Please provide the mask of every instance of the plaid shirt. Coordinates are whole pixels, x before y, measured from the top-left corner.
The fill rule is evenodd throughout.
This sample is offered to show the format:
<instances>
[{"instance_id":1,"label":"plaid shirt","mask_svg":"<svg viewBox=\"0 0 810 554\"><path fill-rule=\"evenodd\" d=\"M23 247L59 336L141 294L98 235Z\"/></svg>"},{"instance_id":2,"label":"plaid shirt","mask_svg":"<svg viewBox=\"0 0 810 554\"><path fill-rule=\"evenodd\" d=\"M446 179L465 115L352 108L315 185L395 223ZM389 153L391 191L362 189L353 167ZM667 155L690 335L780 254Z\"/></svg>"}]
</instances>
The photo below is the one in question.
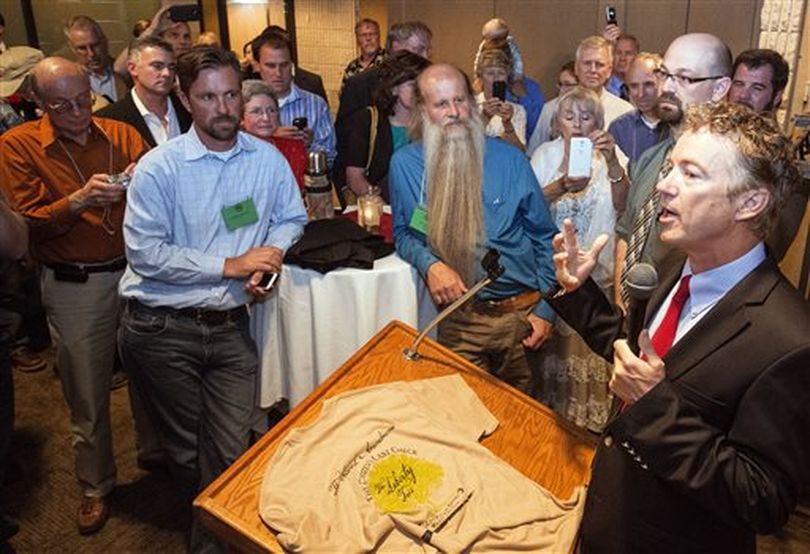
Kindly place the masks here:
<instances>
[{"instance_id":1,"label":"plaid shirt","mask_svg":"<svg viewBox=\"0 0 810 554\"><path fill-rule=\"evenodd\" d=\"M375 53L373 58L370 64L364 67L362 63L362 56L359 57L351 61L347 66L344 71L341 88L345 85L349 78L369 68L379 66L387 55L387 51L383 48L379 48Z\"/></svg>"}]
</instances>

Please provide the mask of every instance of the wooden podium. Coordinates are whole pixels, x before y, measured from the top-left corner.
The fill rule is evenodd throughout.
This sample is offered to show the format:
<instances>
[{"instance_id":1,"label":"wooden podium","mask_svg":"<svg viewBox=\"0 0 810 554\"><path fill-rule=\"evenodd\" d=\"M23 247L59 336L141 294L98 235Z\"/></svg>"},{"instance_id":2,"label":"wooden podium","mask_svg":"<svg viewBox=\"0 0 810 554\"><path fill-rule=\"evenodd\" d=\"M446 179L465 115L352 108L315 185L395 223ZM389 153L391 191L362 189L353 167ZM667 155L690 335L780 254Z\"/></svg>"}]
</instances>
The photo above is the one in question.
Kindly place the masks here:
<instances>
[{"instance_id":1,"label":"wooden podium","mask_svg":"<svg viewBox=\"0 0 810 554\"><path fill-rule=\"evenodd\" d=\"M407 361L402 352L415 339L416 331L400 322L394 321L388 325L294 409L196 498L194 503L207 526L237 552L283 552L270 529L261 521L258 513L261 484L268 462L289 430L316 420L325 399L345 391L398 380L408 381L459 373L501 424L495 432L481 443L518 470L560 498L568 498L576 486L588 483L595 442L594 438L557 417L547 408L434 342L425 339L420 348L421 360Z\"/></svg>"}]
</instances>

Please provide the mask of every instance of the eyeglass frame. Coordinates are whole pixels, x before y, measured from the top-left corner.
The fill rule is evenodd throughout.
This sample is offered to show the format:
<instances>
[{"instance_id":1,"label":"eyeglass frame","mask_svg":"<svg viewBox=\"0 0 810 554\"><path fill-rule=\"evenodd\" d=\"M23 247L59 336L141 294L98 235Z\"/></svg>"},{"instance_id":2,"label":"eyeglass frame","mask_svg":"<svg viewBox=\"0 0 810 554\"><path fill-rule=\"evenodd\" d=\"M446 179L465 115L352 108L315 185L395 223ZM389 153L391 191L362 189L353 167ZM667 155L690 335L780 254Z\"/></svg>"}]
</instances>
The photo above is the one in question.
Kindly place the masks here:
<instances>
[{"instance_id":1,"label":"eyeglass frame","mask_svg":"<svg viewBox=\"0 0 810 554\"><path fill-rule=\"evenodd\" d=\"M265 108L253 108L244 110L245 115L249 115L253 117L259 117L264 116L269 118L273 115L277 115L280 113L280 109L277 107L269 107Z\"/></svg>"},{"instance_id":2,"label":"eyeglass frame","mask_svg":"<svg viewBox=\"0 0 810 554\"><path fill-rule=\"evenodd\" d=\"M90 90L86 93L89 95L89 103L86 105L81 104L78 99L84 95L84 92L79 94L72 99L67 99L63 100L58 103L43 102L44 106L49 110L57 114L63 114L75 108L84 109L92 107L95 103L97 97L94 91Z\"/></svg>"},{"instance_id":3,"label":"eyeglass frame","mask_svg":"<svg viewBox=\"0 0 810 554\"><path fill-rule=\"evenodd\" d=\"M657 68L652 73L664 83L671 78L680 86L689 86L710 80L714 80L726 77L725 75L721 75L702 77L693 77L671 73L662 66Z\"/></svg>"}]
</instances>

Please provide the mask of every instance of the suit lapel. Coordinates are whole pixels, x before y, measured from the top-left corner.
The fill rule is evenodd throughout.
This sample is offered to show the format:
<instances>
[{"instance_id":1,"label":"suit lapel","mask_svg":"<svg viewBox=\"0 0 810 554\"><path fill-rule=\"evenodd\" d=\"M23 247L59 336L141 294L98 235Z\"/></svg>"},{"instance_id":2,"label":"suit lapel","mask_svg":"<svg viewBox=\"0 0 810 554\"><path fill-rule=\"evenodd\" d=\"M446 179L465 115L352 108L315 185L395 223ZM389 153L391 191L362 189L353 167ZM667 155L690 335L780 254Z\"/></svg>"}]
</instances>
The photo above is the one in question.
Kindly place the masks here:
<instances>
[{"instance_id":1,"label":"suit lapel","mask_svg":"<svg viewBox=\"0 0 810 554\"><path fill-rule=\"evenodd\" d=\"M744 330L749 324L745 306L762 304L777 282L778 274L772 259L767 259L734 287L685 335L672 347L665 358L668 376L672 380L679 378L697 365L707 356L721 347Z\"/></svg>"},{"instance_id":2,"label":"suit lapel","mask_svg":"<svg viewBox=\"0 0 810 554\"><path fill-rule=\"evenodd\" d=\"M151 149L156 146L156 142L149 128L134 102L131 93L127 93L124 100L126 109L129 113L128 118L131 123L146 141L149 145Z\"/></svg>"}]
</instances>

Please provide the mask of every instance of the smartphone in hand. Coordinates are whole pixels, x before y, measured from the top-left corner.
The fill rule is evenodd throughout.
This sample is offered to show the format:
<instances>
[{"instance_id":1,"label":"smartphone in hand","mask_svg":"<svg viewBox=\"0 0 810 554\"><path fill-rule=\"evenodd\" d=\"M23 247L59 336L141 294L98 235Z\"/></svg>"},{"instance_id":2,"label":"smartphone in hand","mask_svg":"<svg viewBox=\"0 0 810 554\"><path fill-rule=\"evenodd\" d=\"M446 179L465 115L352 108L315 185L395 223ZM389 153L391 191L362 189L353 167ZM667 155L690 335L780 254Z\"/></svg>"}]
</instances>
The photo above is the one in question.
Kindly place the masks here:
<instances>
[{"instance_id":1,"label":"smartphone in hand","mask_svg":"<svg viewBox=\"0 0 810 554\"><path fill-rule=\"evenodd\" d=\"M492 93L493 97L497 98L502 102L506 100L506 95L507 85L506 81L494 81L492 87Z\"/></svg>"},{"instance_id":2,"label":"smartphone in hand","mask_svg":"<svg viewBox=\"0 0 810 554\"><path fill-rule=\"evenodd\" d=\"M276 281L278 277L278 273L270 272L265 272L262 277L260 281L256 286L256 288L260 289L264 292L268 291L272 288Z\"/></svg>"},{"instance_id":3,"label":"smartphone in hand","mask_svg":"<svg viewBox=\"0 0 810 554\"><path fill-rule=\"evenodd\" d=\"M606 21L607 25L617 25L616 12L615 7L611 6L606 6Z\"/></svg>"},{"instance_id":4,"label":"smartphone in hand","mask_svg":"<svg viewBox=\"0 0 810 554\"><path fill-rule=\"evenodd\" d=\"M568 177L575 178L589 177L591 173L593 143L588 137L573 137L570 141L568 164Z\"/></svg>"}]
</instances>

